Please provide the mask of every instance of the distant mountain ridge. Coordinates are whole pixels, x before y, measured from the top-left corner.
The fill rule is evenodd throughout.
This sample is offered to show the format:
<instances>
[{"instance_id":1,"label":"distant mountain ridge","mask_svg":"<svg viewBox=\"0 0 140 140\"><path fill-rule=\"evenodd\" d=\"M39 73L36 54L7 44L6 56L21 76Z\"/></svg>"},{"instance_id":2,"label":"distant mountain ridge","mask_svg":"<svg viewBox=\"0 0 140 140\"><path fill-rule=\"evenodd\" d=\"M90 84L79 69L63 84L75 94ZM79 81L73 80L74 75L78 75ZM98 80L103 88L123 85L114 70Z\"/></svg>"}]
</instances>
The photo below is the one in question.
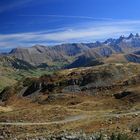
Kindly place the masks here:
<instances>
[{"instance_id":1,"label":"distant mountain ridge","mask_svg":"<svg viewBox=\"0 0 140 140\"><path fill-rule=\"evenodd\" d=\"M48 46L37 45L27 48L18 48L12 49L10 53L6 54L3 54L9 57L13 57L24 62L25 62L34 67L43 66L41 67L58 66L62 67L64 66L73 67L77 67L89 65L88 63L95 62L99 63L103 61L102 60L107 58L113 55L114 54L123 54L126 61L134 62L139 63L140 42L140 36L138 33L135 35L131 34L127 37L121 36L117 39L114 39L110 38L103 42L98 41L94 43L74 43L64 44L53 46ZM137 53L137 58L136 56Z\"/></svg>"},{"instance_id":2,"label":"distant mountain ridge","mask_svg":"<svg viewBox=\"0 0 140 140\"><path fill-rule=\"evenodd\" d=\"M12 57L6 56L0 56L0 66L5 67L10 67L14 69L23 69L25 70L32 69L36 68L29 63L20 59Z\"/></svg>"}]
</instances>

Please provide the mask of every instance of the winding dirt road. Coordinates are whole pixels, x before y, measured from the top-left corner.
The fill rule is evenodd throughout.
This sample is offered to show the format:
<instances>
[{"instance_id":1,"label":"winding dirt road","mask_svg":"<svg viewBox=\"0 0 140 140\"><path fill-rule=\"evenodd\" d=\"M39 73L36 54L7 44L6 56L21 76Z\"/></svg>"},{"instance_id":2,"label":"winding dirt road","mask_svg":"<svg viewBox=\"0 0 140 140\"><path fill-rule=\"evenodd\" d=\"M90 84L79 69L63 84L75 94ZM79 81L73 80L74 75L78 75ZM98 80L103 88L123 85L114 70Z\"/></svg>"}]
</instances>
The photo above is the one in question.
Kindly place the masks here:
<instances>
[{"instance_id":1,"label":"winding dirt road","mask_svg":"<svg viewBox=\"0 0 140 140\"><path fill-rule=\"evenodd\" d=\"M78 121L91 118L95 118L98 116L88 115L82 115L84 114L80 115L68 117L66 119L58 121L48 122L47 122L31 123L33 122L29 123L31 122L0 122L0 125L20 126L28 126L43 125L49 125L58 124L62 124L72 122ZM140 111L133 111L135 112L130 112L118 114L112 113L105 114L99 117L119 117L123 116L136 115L140 115Z\"/></svg>"}]
</instances>

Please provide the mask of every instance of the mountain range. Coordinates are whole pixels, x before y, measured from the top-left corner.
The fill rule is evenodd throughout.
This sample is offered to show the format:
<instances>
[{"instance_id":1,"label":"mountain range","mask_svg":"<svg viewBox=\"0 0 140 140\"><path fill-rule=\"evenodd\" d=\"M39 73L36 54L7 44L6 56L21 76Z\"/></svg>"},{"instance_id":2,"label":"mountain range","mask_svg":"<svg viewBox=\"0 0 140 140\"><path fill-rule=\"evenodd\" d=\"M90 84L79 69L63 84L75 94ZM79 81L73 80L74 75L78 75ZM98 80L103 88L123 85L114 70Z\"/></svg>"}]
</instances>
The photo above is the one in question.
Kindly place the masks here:
<instances>
[{"instance_id":1,"label":"mountain range","mask_svg":"<svg viewBox=\"0 0 140 140\"><path fill-rule=\"evenodd\" d=\"M77 138L74 133L70 137L62 134L62 138L69 140L80 139L87 140L92 139L101 140L138 140L140 137L139 129L140 123L140 63L140 50L140 37L137 33L136 35L131 34L127 37L121 37L117 39L109 39L104 42L86 43L79 43L65 44L53 46L44 46L38 45L28 48L16 48L12 50L9 53L0 55L0 129L0 135L3 140L14 139L20 138L21 140L30 139L53 139L53 135L57 139L61 139L61 137L56 135L57 133L61 135L62 132L78 132L82 137ZM94 132L96 133L90 137L85 138L85 134L83 132L89 133ZM133 136L137 139L130 139L126 136ZM99 134L99 137L93 137ZM101 137L105 135L105 139Z\"/></svg>"},{"instance_id":2,"label":"mountain range","mask_svg":"<svg viewBox=\"0 0 140 140\"><path fill-rule=\"evenodd\" d=\"M14 67L19 69L30 68L36 68L34 67L41 68L53 67L68 68L80 67L85 66L96 65L108 62L116 62L117 60L123 62L131 62L140 63L140 36L138 33L135 35L131 34L127 37L121 36L117 39L114 39L110 38L103 42L98 41L94 43L73 43L50 46L36 45L31 47L19 48L12 49L9 53L3 54L0 55L1 63L2 65L2 63L6 64L6 60L7 60L7 64ZM14 59L14 63L13 65L13 61Z\"/></svg>"}]
</instances>

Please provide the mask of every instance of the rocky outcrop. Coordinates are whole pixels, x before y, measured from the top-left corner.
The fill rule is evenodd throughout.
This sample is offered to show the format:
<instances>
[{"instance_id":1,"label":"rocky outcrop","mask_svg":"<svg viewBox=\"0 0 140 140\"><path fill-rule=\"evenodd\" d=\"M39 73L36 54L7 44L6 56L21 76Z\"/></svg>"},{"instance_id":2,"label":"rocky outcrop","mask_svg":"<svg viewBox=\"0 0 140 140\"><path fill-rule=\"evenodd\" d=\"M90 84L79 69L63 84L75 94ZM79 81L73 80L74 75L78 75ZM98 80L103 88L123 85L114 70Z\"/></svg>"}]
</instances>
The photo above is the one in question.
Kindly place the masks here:
<instances>
[{"instance_id":1,"label":"rocky outcrop","mask_svg":"<svg viewBox=\"0 0 140 140\"><path fill-rule=\"evenodd\" d=\"M125 55L126 60L129 62L140 63L140 55L130 54L126 54L128 55Z\"/></svg>"},{"instance_id":2,"label":"rocky outcrop","mask_svg":"<svg viewBox=\"0 0 140 140\"><path fill-rule=\"evenodd\" d=\"M117 99L121 99L126 97L132 94L133 93L129 91L125 91L117 94L114 94L115 98Z\"/></svg>"},{"instance_id":3,"label":"rocky outcrop","mask_svg":"<svg viewBox=\"0 0 140 140\"><path fill-rule=\"evenodd\" d=\"M101 91L110 90L116 88L122 87L126 87L131 85L135 85L140 83L140 77L139 75L140 69L139 65L131 64L109 64L100 66L84 68L65 70L61 71L52 75L46 75L42 76L39 78L28 78L23 81L20 86L17 84L16 89L14 93L15 94L19 95L25 98L26 97L30 97L31 99L35 97L37 97L41 95L45 95L47 96L53 94L73 93L74 94L85 92L93 94L94 92ZM8 100L8 97L11 96L10 92L11 94L10 88L9 90L3 91L0 95L1 95L1 99ZM122 95L116 95L115 97L120 99L128 95L124 93L120 94ZM4 97L6 96L7 98Z\"/></svg>"},{"instance_id":4,"label":"rocky outcrop","mask_svg":"<svg viewBox=\"0 0 140 140\"><path fill-rule=\"evenodd\" d=\"M106 134L102 132L98 132L89 134L87 134L83 132L62 132L59 134L53 134L46 136L24 136L24 138L20 138L20 140L128 140L132 139L134 140L136 139L132 138L126 134L122 134L118 133ZM10 139L17 140L16 136L13 136L10 131L7 130L6 132L4 131L0 131L0 139L4 140L5 139Z\"/></svg>"},{"instance_id":5,"label":"rocky outcrop","mask_svg":"<svg viewBox=\"0 0 140 140\"><path fill-rule=\"evenodd\" d=\"M114 95L115 98L118 99L124 100L128 101L132 103L138 103L140 100L140 95L139 90L134 90L130 91L123 91L119 93L115 94Z\"/></svg>"}]
</instances>

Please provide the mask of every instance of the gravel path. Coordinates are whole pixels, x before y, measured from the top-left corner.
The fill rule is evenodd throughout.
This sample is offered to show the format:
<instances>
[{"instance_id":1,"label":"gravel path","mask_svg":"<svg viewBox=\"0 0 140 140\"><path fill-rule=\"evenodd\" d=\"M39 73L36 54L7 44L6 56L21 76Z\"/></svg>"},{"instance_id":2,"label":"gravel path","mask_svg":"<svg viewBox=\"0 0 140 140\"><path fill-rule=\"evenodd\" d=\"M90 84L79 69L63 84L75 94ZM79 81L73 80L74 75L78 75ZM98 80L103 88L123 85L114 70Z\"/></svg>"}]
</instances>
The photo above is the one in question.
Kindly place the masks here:
<instances>
[{"instance_id":1,"label":"gravel path","mask_svg":"<svg viewBox=\"0 0 140 140\"><path fill-rule=\"evenodd\" d=\"M62 124L72 122L78 121L86 119L93 118L97 117L98 116L88 115L84 115L82 114L80 115L68 117L66 119L58 121L48 122L37 123L23 122L0 122L0 125L4 125L17 126L26 126L41 125L47 125L58 124ZM135 115L139 115L140 113L140 111L133 111L135 112L119 113L121 114L114 113L110 113L102 115L101 117L119 117L124 116Z\"/></svg>"}]
</instances>

